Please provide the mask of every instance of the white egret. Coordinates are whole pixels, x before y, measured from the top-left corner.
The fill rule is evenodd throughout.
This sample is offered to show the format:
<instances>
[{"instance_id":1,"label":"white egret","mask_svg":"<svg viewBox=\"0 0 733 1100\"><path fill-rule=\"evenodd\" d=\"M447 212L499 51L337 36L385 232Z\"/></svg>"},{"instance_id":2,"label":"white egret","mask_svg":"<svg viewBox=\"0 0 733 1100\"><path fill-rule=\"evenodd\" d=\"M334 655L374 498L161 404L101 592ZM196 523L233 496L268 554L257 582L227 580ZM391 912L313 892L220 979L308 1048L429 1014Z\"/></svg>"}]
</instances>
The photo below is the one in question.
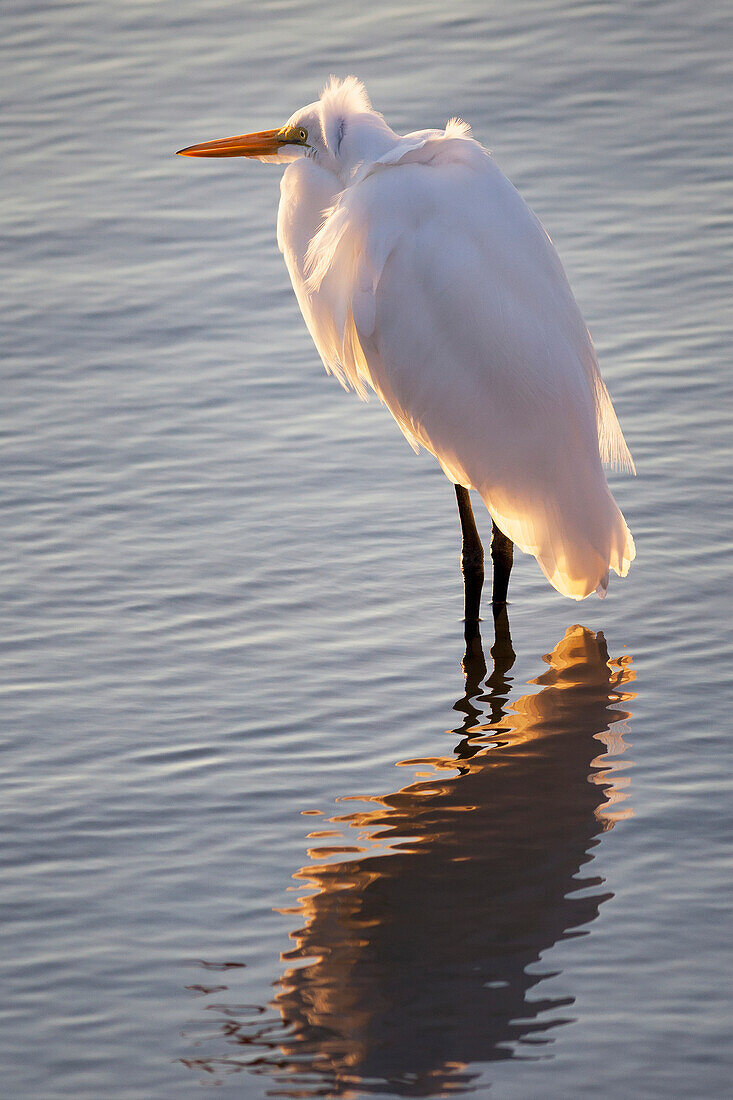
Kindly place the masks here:
<instances>
[{"instance_id":1,"label":"white egret","mask_svg":"<svg viewBox=\"0 0 733 1100\"><path fill-rule=\"evenodd\" d=\"M276 233L304 319L327 370L364 398L370 388L388 408L412 447L430 450L455 486L462 527L467 619L477 620L483 573L483 549L475 526L468 490L478 491L493 520L494 606L505 603L514 544L535 557L548 580L561 593L579 601L594 591L605 596L610 568L624 577L635 554L632 536L609 489L602 466L603 461L633 471L633 463L597 363L592 342L556 252L542 225L464 122L454 118L444 127L398 136L372 106L361 82L332 78L319 100L297 111L282 128L202 143L179 151L186 156L254 158L285 165Z\"/></svg>"}]
</instances>

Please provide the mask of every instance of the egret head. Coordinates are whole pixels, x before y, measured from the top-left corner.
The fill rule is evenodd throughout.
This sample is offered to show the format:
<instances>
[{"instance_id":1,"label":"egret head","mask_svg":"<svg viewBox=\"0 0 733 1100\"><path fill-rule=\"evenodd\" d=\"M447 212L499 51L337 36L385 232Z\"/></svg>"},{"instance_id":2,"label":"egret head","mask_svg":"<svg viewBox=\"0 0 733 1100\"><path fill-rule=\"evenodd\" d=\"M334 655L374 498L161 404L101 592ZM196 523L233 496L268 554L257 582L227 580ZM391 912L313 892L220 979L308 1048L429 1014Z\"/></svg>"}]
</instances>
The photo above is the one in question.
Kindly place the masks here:
<instances>
[{"instance_id":1,"label":"egret head","mask_svg":"<svg viewBox=\"0 0 733 1100\"><path fill-rule=\"evenodd\" d=\"M318 100L296 111L281 128L240 135L194 145L178 151L180 155L200 157L246 157L268 162L284 164L306 156L345 182L353 169L366 160L372 160L381 155L395 142L396 136L379 113L373 109L363 84L354 77L350 76L342 80L332 77Z\"/></svg>"}]
</instances>

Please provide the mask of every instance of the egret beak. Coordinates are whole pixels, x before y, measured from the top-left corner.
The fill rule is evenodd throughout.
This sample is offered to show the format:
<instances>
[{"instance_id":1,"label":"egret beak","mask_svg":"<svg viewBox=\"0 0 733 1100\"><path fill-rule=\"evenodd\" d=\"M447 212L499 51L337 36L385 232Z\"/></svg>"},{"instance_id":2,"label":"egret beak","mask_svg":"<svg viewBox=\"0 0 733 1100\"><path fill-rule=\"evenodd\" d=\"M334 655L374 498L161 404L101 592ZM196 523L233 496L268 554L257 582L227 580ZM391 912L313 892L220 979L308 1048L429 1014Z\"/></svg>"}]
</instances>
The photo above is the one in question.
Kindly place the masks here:
<instances>
[{"instance_id":1,"label":"egret beak","mask_svg":"<svg viewBox=\"0 0 733 1100\"><path fill-rule=\"evenodd\" d=\"M177 151L177 155L197 157L256 157L277 155L283 145L288 144L287 132L283 129L275 129L240 135L194 145Z\"/></svg>"}]
</instances>

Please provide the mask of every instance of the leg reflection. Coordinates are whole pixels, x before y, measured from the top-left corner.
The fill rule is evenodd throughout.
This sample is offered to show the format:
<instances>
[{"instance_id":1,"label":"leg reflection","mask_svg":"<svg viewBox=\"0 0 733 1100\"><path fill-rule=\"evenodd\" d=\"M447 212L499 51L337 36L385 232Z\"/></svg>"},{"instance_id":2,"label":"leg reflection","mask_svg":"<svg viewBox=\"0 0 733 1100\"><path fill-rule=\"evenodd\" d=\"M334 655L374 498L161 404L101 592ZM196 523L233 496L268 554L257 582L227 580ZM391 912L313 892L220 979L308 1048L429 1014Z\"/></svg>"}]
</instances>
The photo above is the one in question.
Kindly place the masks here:
<instances>
[{"instance_id":1,"label":"leg reflection","mask_svg":"<svg viewBox=\"0 0 733 1100\"><path fill-rule=\"evenodd\" d=\"M487 674L487 668L478 621L466 621L464 635L466 646L462 666L466 680L466 694L454 704L454 709L465 714L463 726L454 732L465 735L455 749L455 753L462 758L470 758L483 747L480 742L471 742L471 731L483 714L482 708L488 706L491 723L500 723L508 699L512 681L509 675L516 657L513 647L506 604L492 604L492 613L494 625L494 642L490 650L493 670L486 681L487 693L483 691L482 683Z\"/></svg>"},{"instance_id":2,"label":"leg reflection","mask_svg":"<svg viewBox=\"0 0 733 1100\"><path fill-rule=\"evenodd\" d=\"M545 659L547 669L532 683L535 690L512 700L509 674L514 658L507 618L496 615L492 673L483 685L486 667L477 630L468 639L464 666L467 690L455 707L463 716L457 752L430 760L431 772L397 791L374 799L370 809L332 820L347 833L356 832L357 857L330 862L317 855L294 876L309 892L299 902L299 923L269 1016L252 1021L231 1011L221 1020L223 1055L192 1059L190 1064L220 1072L246 1068L273 1076L281 1096L347 1095L389 1091L394 1094L432 1096L472 1089L479 1064L516 1057L527 1045L548 1047L553 1029L571 1019L572 997L558 997L549 981L544 995L537 988L551 976L551 963L541 963L545 951L594 921L603 902L611 896L598 877L581 873L603 832L614 823L608 807L620 794L598 738L630 715L617 704L633 697L626 688L634 676L628 658L609 663L603 636L573 626Z\"/></svg>"}]
</instances>

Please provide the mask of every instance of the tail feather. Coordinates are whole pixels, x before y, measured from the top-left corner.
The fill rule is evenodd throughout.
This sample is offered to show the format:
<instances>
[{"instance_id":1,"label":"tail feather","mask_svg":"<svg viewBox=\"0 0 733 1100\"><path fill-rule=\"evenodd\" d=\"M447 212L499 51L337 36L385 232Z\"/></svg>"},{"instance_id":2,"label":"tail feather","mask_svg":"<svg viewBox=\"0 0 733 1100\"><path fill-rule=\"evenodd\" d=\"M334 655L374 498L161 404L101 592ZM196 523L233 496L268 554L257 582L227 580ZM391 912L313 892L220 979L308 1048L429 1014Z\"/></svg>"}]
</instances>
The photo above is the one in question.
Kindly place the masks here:
<instances>
[{"instance_id":1,"label":"tail feather","mask_svg":"<svg viewBox=\"0 0 733 1100\"><path fill-rule=\"evenodd\" d=\"M607 592L610 568L623 578L635 556L634 542L624 518L607 487L591 508L571 507L562 509L544 500L539 507L518 509L515 502L510 503L491 490L481 493L487 508L500 529L523 551L534 556L547 579L559 593L580 601L595 591L602 599Z\"/></svg>"}]
</instances>

